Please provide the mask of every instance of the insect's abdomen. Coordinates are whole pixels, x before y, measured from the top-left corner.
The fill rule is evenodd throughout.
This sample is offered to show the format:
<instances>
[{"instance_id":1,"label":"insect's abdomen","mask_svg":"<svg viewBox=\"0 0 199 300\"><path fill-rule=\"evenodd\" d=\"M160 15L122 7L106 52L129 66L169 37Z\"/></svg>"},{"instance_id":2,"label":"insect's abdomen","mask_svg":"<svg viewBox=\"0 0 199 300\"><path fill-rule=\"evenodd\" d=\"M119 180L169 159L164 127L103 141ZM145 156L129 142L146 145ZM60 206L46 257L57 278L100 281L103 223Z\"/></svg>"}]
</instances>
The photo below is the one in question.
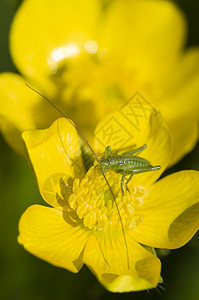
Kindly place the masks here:
<instances>
[{"instance_id":1,"label":"insect's abdomen","mask_svg":"<svg viewBox=\"0 0 199 300\"><path fill-rule=\"evenodd\" d=\"M135 168L135 169L137 168L150 166L150 162L145 159L140 157L130 156L114 156L116 157L111 157L110 161L109 159L109 164L111 165L111 169L116 170L114 171L124 170L128 172Z\"/></svg>"}]
</instances>

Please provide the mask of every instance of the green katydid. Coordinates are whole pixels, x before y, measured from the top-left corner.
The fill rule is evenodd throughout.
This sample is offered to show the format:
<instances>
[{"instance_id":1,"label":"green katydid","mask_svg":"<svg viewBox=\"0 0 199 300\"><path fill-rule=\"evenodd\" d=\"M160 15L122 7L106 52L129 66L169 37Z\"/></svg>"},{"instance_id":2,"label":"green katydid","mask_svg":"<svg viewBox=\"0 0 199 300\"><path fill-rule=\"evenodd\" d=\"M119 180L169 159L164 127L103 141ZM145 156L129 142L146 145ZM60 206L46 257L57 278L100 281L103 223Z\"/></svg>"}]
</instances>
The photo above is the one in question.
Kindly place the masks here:
<instances>
[{"instance_id":1,"label":"green katydid","mask_svg":"<svg viewBox=\"0 0 199 300\"><path fill-rule=\"evenodd\" d=\"M137 174L156 170L160 169L160 166L152 166L149 161L143 158L138 156L143 150L147 148L146 144L141 147L127 152L125 152L120 155L119 156L117 151L114 155L111 155L111 147L107 146L103 155L99 162L100 169L105 173L109 170L112 170L118 173L122 174L121 185L122 196L124 194L123 183L124 185L124 180L126 175L130 175L125 185L126 185L126 190L129 192L128 184L132 178L134 174Z\"/></svg>"}]
</instances>

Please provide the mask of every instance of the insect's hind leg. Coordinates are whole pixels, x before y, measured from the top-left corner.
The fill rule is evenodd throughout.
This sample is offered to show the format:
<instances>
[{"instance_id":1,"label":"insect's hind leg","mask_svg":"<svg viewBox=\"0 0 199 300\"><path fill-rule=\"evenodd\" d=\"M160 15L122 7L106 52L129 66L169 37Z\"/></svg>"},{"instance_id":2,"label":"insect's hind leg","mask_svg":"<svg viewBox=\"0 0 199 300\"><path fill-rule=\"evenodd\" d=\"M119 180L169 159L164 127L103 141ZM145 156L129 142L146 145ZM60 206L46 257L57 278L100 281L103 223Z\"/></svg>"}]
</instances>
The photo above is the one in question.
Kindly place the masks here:
<instances>
[{"instance_id":1,"label":"insect's hind leg","mask_svg":"<svg viewBox=\"0 0 199 300\"><path fill-rule=\"evenodd\" d=\"M124 191L123 187L125 176L125 170L123 170L123 175L121 181L121 187L122 197L124 195Z\"/></svg>"},{"instance_id":2,"label":"insect's hind leg","mask_svg":"<svg viewBox=\"0 0 199 300\"><path fill-rule=\"evenodd\" d=\"M134 174L132 170L132 173L126 182L125 186L126 184L126 189L130 194L130 191L128 187L128 184L132 178Z\"/></svg>"},{"instance_id":3,"label":"insect's hind leg","mask_svg":"<svg viewBox=\"0 0 199 300\"><path fill-rule=\"evenodd\" d=\"M139 154L147 148L147 144L145 144L139 148L126 152L125 152L120 155L127 156L128 156L136 154L135 156L139 155Z\"/></svg>"}]
</instances>

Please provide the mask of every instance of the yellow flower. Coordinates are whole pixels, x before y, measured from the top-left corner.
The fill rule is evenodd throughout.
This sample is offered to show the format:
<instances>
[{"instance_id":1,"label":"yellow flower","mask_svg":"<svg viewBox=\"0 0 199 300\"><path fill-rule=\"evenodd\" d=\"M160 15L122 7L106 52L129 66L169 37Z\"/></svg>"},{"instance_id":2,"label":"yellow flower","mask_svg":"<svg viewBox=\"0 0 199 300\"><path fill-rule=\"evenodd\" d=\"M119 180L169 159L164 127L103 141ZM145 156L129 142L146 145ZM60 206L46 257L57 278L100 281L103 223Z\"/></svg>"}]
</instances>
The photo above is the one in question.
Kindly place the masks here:
<instances>
[{"instance_id":1,"label":"yellow flower","mask_svg":"<svg viewBox=\"0 0 199 300\"><path fill-rule=\"evenodd\" d=\"M157 104L172 133L174 141L174 149L170 163L174 163L193 148L198 138L198 120L199 74L198 67L199 53L198 48L184 49L187 28L185 18L182 12L172 1L124 0L115 0L104 6L100 0L71 1L59 0L27 0L22 3L15 17L11 28L10 41L11 54L16 65L22 76L16 74L4 73L0 75L0 101L1 129L7 140L15 150L22 152L21 142L19 140L20 132L26 129L35 128L42 129L50 125L57 117L57 113L24 85L24 81L30 83L41 92L45 93L51 99L68 115L87 136L91 140L90 136L99 120L110 111L119 107L136 92L140 91L148 101Z\"/></svg>"},{"instance_id":2,"label":"yellow flower","mask_svg":"<svg viewBox=\"0 0 199 300\"><path fill-rule=\"evenodd\" d=\"M113 292L124 292L141 290L156 287L161 280L160 273L161 265L159 260L156 256L153 247L168 249L180 247L187 243L197 230L199 225L198 211L199 207L199 173L195 171L184 171L174 174L155 182L164 170L169 161L172 148L170 135L158 111L142 99L134 99L130 104L109 115L99 123L95 131L95 150L100 158L106 146L110 145L113 151L127 149L140 146L147 143L147 147L142 156L150 161L154 165L161 165L161 170L135 175L128 185L130 193L125 190L122 197L120 182L122 175L109 170L106 175L114 195L120 214L120 218L108 186L99 170L93 166L85 173L85 164L85 147L79 139L76 129L64 118L58 119L50 128L43 130L31 130L23 132L23 137L36 175L40 191L44 199L51 207L36 205L31 206L25 211L20 220L18 241L26 250L56 266L65 268L73 272L78 272L85 263L106 289ZM142 105L143 110L133 114L138 108L138 103Z\"/></svg>"}]
</instances>

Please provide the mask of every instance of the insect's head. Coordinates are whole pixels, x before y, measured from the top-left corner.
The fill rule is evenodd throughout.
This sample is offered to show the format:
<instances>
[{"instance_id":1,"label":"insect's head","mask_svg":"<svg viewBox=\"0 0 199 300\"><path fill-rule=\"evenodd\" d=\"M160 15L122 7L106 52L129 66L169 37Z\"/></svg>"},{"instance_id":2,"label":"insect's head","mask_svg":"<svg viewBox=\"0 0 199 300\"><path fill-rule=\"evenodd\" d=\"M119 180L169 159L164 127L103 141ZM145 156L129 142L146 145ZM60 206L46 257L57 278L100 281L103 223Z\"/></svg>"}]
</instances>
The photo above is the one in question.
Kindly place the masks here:
<instances>
[{"instance_id":1,"label":"insect's head","mask_svg":"<svg viewBox=\"0 0 199 300\"><path fill-rule=\"evenodd\" d=\"M100 169L105 173L110 169L110 165L108 159L106 158L101 158L98 165L97 164L98 169Z\"/></svg>"}]
</instances>

